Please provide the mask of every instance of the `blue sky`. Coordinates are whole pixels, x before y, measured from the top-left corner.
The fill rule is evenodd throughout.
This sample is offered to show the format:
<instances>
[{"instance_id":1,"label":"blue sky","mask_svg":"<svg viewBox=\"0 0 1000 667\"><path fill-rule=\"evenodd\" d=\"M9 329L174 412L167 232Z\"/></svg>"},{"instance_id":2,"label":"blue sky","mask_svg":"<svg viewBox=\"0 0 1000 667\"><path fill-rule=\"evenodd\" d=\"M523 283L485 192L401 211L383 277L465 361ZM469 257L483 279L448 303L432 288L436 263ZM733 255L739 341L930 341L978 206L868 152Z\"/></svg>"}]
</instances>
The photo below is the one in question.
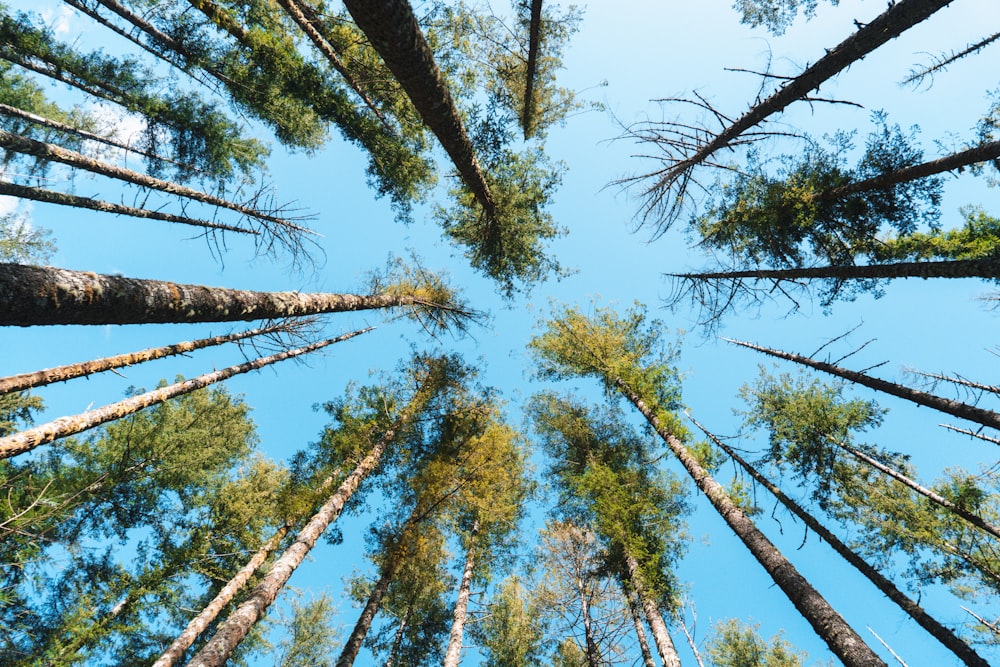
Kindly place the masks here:
<instances>
[{"instance_id":1,"label":"blue sky","mask_svg":"<svg viewBox=\"0 0 1000 667\"><path fill-rule=\"evenodd\" d=\"M317 274L291 274L284 263L253 257L250 245L232 238L221 265L202 242L178 227L38 206L29 207L35 223L53 230L59 249L53 265L103 273L264 290L351 291L389 256L417 252L429 268L445 268L475 306L492 312L491 323L468 340L439 342L484 364L484 382L501 389L513 421L521 420L518 402L544 386L532 382L525 345L550 302L621 306L641 302L683 336L684 399L694 415L718 434L738 431L736 392L771 361L700 333L689 309L661 309L670 287L661 274L707 264L683 233L684 220L654 242L648 229L636 229L637 200L609 182L655 167L634 154L650 151L622 138L622 125L664 118L703 120L690 108L651 101L698 91L731 116L740 113L757 93L759 79L723 68L766 69L792 75L855 30L852 20L868 21L886 7L881 1L821 3L812 22L799 21L781 38L742 26L727 0L694 3L591 3L568 51L561 83L608 108L579 114L551 132L546 150L569 167L551 212L570 233L551 245L557 259L576 273L507 304L497 296L491 284L471 271L422 210L409 227L395 223L387 201L375 201L365 183L363 156L336 138L315 155L286 154L276 146L270 168L279 201L293 201L312 213L325 261ZM904 380L903 367L950 372L995 383L995 315L975 298L991 290L986 283L962 280L892 284L883 298L836 304L830 316L811 306L789 316L785 303L729 317L722 334L806 354L858 324L860 330L834 346L833 358L872 338L877 340L849 361L853 369L887 361L877 372L886 379ZM904 128L919 123L926 156L936 156L935 140L970 139L973 125L988 107L986 91L996 86L996 54L988 50L941 73L929 89L904 88L895 83L930 54L957 49L999 29L1000 7L992 0L962 0L875 53L820 89L824 97L853 100L864 107L795 104L777 121L813 134L856 129L861 139L870 130L869 113L880 108ZM316 437L326 420L311 407L336 396L348 381L365 381L370 371L392 369L420 336L404 323L382 323L378 315L356 314L329 320L336 333L378 323L379 330L298 365L287 363L226 383L252 406L266 454L284 459ZM760 623L766 637L784 628L786 638L816 660L831 659L829 652L706 503L694 495L697 510L691 519L692 544L678 571L697 607L699 639L715 620L733 616ZM811 536L801 548L803 529L786 518L781 525L769 518L770 501L762 497L761 527L866 639L869 625L912 666L952 664L956 661ZM4 375L229 331L229 326L158 325L137 327L60 327L0 330L0 368ZM871 441L911 454L923 481L933 480L948 466L995 462L995 446L941 430L942 415L878 396L891 411ZM160 377L191 376L240 361L235 352L217 348L88 380L81 380L40 390L53 417L116 401L128 385L153 386ZM301 590L341 594L343 576L359 565L362 523L350 522L341 547L320 546L290 584ZM976 203L997 214L1000 196L984 179L966 175L948 180L942 211L943 226L959 224L958 207ZM90 45L106 38L87 19L54 12L64 34ZM955 598L926 589L922 601L945 623L966 619ZM108 184L78 177L72 187L81 195L112 192ZM337 623L350 628L358 611L343 603ZM598 401L597 388L581 381L574 389ZM764 150L793 152L794 146L773 143ZM981 609L997 613L996 605L980 599Z\"/></svg>"}]
</instances>

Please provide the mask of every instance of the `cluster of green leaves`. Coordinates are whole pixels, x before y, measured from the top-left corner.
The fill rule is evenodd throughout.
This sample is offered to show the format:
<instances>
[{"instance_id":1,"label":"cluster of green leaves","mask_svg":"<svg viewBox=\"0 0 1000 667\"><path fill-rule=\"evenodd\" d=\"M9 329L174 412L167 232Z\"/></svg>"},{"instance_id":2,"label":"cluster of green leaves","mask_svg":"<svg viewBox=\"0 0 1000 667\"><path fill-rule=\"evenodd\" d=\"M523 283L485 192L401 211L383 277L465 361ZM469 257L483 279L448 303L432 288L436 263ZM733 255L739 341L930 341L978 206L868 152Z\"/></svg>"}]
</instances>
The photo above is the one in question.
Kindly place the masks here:
<instances>
[{"instance_id":1,"label":"cluster of green leaves","mask_svg":"<svg viewBox=\"0 0 1000 667\"><path fill-rule=\"evenodd\" d=\"M840 133L828 138L829 149L811 140L801 156L786 156L777 175L771 175L757 153L752 152L731 181L720 186L720 196L692 221L692 228L702 247L728 255L735 266L789 268L814 265L851 265L861 258L873 258L881 245L880 237L891 231L900 236L911 234L922 225L937 228L941 187L940 179L935 177L907 181L846 195L829 196L837 188L920 163L923 154L915 144L915 129L906 135L898 126L889 126L883 114L875 114L876 130L869 135L863 155L853 170L846 167L846 157L852 149L852 135Z\"/></svg>"},{"instance_id":2,"label":"cluster of green leaves","mask_svg":"<svg viewBox=\"0 0 1000 667\"><path fill-rule=\"evenodd\" d=\"M116 664L133 664L159 652L187 622L185 609L200 608L284 519L288 476L283 468L253 456L257 441L248 406L222 389L195 392L103 427L85 438L62 440L34 459L2 462L0 480L9 502L2 509L3 540L0 555L3 601L0 605L0 622L5 627L3 652L15 664L27 664L38 658L52 664L114 658ZM23 417L35 404L21 400L14 414Z\"/></svg>"},{"instance_id":3,"label":"cluster of green leaves","mask_svg":"<svg viewBox=\"0 0 1000 667\"><path fill-rule=\"evenodd\" d=\"M472 626L471 635L485 655L487 666L492 667L542 667L545 663L542 656L545 627L538 601L531 595L517 576L511 576L500 584L491 597L488 613Z\"/></svg>"},{"instance_id":4,"label":"cluster of green leaves","mask_svg":"<svg viewBox=\"0 0 1000 667\"><path fill-rule=\"evenodd\" d=\"M744 413L748 427L767 429L771 446L764 461L790 472L830 516L860 532L853 546L874 560L888 566L908 561L907 574L916 584L946 583L959 594L974 595L977 589L999 590L1000 555L989 537L963 519L843 452L835 443L842 443L862 451L913 480L917 475L906 456L855 442L857 435L880 424L884 411L872 402L845 398L843 386L828 386L814 379L784 375L776 378L764 373L754 386L743 388L742 395L750 408ZM973 474L954 468L931 486L931 490L964 509L992 522L1000 515L1000 498L996 473Z\"/></svg>"},{"instance_id":5,"label":"cluster of green leaves","mask_svg":"<svg viewBox=\"0 0 1000 667\"><path fill-rule=\"evenodd\" d=\"M717 622L713 629L713 635L705 653L712 667L803 667L807 654L798 651L778 633L768 642L758 635L758 625L752 626L735 619Z\"/></svg>"},{"instance_id":6,"label":"cluster of green leaves","mask_svg":"<svg viewBox=\"0 0 1000 667\"><path fill-rule=\"evenodd\" d=\"M932 259L977 259L995 257L1000 253L1000 219L987 214L982 208L967 207L961 210L965 225L952 229L932 229L926 232L915 232L902 236L888 238L876 247L874 255L878 261L906 261Z\"/></svg>"},{"instance_id":7,"label":"cluster of green leaves","mask_svg":"<svg viewBox=\"0 0 1000 667\"><path fill-rule=\"evenodd\" d=\"M678 588L672 569L683 552L685 536L683 517L688 511L685 492L678 479L649 465L651 444L639 436L615 412L594 410L576 401L543 393L532 400L531 417L541 437L540 441L552 463L549 472L559 493L558 507L563 518L592 529L603 541L605 552L605 570L630 586L626 558L633 558L638 562L644 583L663 609L676 607Z\"/></svg>"},{"instance_id":8,"label":"cluster of green leaves","mask_svg":"<svg viewBox=\"0 0 1000 667\"><path fill-rule=\"evenodd\" d=\"M814 16L819 0L735 0L734 7L741 15L741 22L752 27L758 27L762 25L774 35L782 35L793 22L801 9L807 20ZM839 4L839 0L830 0L831 4L835 6Z\"/></svg>"},{"instance_id":9,"label":"cluster of green leaves","mask_svg":"<svg viewBox=\"0 0 1000 667\"><path fill-rule=\"evenodd\" d=\"M4 11L0 19L0 51L5 59L69 84L98 98L114 102L130 113L137 114L145 123L137 145L147 152L165 155L178 163L190 166L222 181L246 177L262 167L267 152L261 141L245 136L244 130L214 103L204 101L200 96L177 88L132 57L116 58L100 52L81 53L72 46L59 42L49 29L39 25L31 15L23 13L12 15ZM177 164L173 177L183 180L199 174ZM24 109L43 115L53 110L50 104L36 99L34 109ZM147 167L155 174L163 169L163 162L149 158ZM32 97L14 96L13 101L32 102ZM59 144L73 143L74 139L64 138Z\"/></svg>"},{"instance_id":10,"label":"cluster of green leaves","mask_svg":"<svg viewBox=\"0 0 1000 667\"><path fill-rule=\"evenodd\" d=\"M572 379L578 377L591 377L599 381L609 398L617 398L623 390L640 397L655 413L663 426L679 438L684 438L687 432L675 413L681 409L680 377L673 363L679 351L667 341L664 324L657 320L648 320L644 309L637 305L620 314L611 308L595 308L594 313L588 316L575 307L555 306L551 317L543 323L544 331L532 339L528 346L535 358L538 377L545 379Z\"/></svg>"}]
</instances>

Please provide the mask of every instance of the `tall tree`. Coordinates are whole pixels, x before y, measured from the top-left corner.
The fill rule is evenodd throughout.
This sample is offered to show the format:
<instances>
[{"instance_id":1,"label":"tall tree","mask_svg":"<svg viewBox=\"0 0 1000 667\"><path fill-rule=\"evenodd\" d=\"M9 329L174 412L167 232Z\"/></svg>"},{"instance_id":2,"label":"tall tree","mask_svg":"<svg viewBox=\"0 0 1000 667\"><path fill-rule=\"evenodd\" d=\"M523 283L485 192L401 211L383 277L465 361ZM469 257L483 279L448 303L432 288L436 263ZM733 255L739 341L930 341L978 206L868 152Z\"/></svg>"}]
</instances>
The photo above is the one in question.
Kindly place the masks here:
<instances>
[{"instance_id":1,"label":"tall tree","mask_svg":"<svg viewBox=\"0 0 1000 667\"><path fill-rule=\"evenodd\" d=\"M801 520L837 552L842 557L858 570L923 628L958 656L961 661L970 667L987 667L988 663L954 633L931 616L915 601L910 598L886 577L873 567L770 480L716 436L692 419L701 430L736 463L757 482L767 488L782 505Z\"/></svg>"},{"instance_id":2,"label":"tall tree","mask_svg":"<svg viewBox=\"0 0 1000 667\"><path fill-rule=\"evenodd\" d=\"M560 503L575 520L592 527L604 542L608 560L604 568L620 578L626 597L634 593L651 629L663 665L679 666L680 661L663 619L661 608L672 610L676 604L676 585L671 570L682 549L682 515L686 507L678 480L649 471L650 444L640 438L615 415L608 413L598 415L581 404L545 394L534 399L533 415L549 456L554 462L552 473L560 488Z\"/></svg>"},{"instance_id":3,"label":"tall tree","mask_svg":"<svg viewBox=\"0 0 1000 667\"><path fill-rule=\"evenodd\" d=\"M662 339L663 333L659 323L646 321L642 311L632 310L622 318L612 311L600 309L590 318L575 309L564 308L547 321L545 331L529 343L537 359L540 377L559 379L587 376L597 379L609 395L621 394L638 410L682 464L719 513L817 633L846 665L881 665L885 664L767 538L709 474L681 440L685 433L674 414L679 402L676 374Z\"/></svg>"},{"instance_id":4,"label":"tall tree","mask_svg":"<svg viewBox=\"0 0 1000 667\"><path fill-rule=\"evenodd\" d=\"M755 104L740 117L732 121L716 111L716 116L724 127L718 131L701 130L692 134L686 126L668 125L666 134L661 127L642 128L632 131L639 141L653 143L663 151L663 168L648 174L641 179L650 182L642 193L645 198L641 214L655 225L659 234L683 212L688 188L696 181L691 173L702 165L719 166L712 162L713 156L723 149L752 141L764 132L748 138L745 134L794 102L807 98L809 93L871 52L949 4L952 0L901 0L871 21L860 26L858 31L833 48L795 77L788 79L776 92Z\"/></svg>"},{"instance_id":5,"label":"tall tree","mask_svg":"<svg viewBox=\"0 0 1000 667\"><path fill-rule=\"evenodd\" d=\"M542 655L544 634L543 621L538 604L532 597L516 575L512 575L502 582L488 604L487 612L471 629L472 636L485 654L485 664L489 667L540 667L544 664Z\"/></svg>"},{"instance_id":6,"label":"tall tree","mask_svg":"<svg viewBox=\"0 0 1000 667\"><path fill-rule=\"evenodd\" d=\"M833 364L812 359L804 356L764 347L745 342L726 339L730 342L775 357L784 359L828 373L849 381L937 410L996 429L1000 429L1000 413L970 405L924 392L837 366Z\"/></svg>"}]
</instances>

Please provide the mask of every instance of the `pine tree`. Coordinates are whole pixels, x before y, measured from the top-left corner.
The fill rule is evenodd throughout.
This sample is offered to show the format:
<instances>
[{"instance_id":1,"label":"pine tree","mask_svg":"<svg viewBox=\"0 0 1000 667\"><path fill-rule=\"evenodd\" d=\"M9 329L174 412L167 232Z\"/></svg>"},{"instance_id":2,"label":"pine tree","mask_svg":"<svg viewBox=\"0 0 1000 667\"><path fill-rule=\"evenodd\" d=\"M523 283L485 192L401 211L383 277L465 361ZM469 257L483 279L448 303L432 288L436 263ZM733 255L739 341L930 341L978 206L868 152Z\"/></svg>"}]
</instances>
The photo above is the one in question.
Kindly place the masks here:
<instances>
[{"instance_id":1,"label":"pine tree","mask_svg":"<svg viewBox=\"0 0 1000 667\"><path fill-rule=\"evenodd\" d=\"M537 359L540 376L555 379L585 376L597 379L609 395L621 394L638 410L679 460L716 509L833 652L847 665L885 665L843 619L756 527L697 460L681 439L685 434L673 412L679 406L676 373L663 349L661 329L657 323L647 323L642 312L632 310L622 317L610 310L599 310L590 319L577 310L565 308L547 323L545 332L533 339L530 345Z\"/></svg>"}]
</instances>

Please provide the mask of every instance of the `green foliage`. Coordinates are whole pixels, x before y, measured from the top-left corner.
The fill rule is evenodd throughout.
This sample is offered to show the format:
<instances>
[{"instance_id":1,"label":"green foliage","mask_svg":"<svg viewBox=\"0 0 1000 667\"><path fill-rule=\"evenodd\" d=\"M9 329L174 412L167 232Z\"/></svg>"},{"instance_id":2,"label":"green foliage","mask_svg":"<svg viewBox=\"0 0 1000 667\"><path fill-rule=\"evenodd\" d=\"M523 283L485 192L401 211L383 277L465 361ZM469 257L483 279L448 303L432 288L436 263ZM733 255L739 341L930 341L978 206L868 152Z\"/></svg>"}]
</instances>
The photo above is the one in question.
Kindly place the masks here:
<instances>
[{"instance_id":1,"label":"green foliage","mask_svg":"<svg viewBox=\"0 0 1000 667\"><path fill-rule=\"evenodd\" d=\"M0 437L12 434L34 422L33 412L42 410L44 406L41 398L24 391L0 395Z\"/></svg>"},{"instance_id":2,"label":"green foliage","mask_svg":"<svg viewBox=\"0 0 1000 667\"><path fill-rule=\"evenodd\" d=\"M678 354L677 349L665 341L664 324L657 320L647 320L644 306L637 304L622 315L609 308L596 308L589 317L575 307L553 307L552 317L542 324L544 331L533 338L528 345L536 361L537 375L543 379L573 379L579 377L591 377L600 381L608 397L617 397L620 390L636 395L654 411L662 426L682 440L688 432L675 413L681 408L679 376L673 364Z\"/></svg>"},{"instance_id":3,"label":"green foliage","mask_svg":"<svg viewBox=\"0 0 1000 667\"><path fill-rule=\"evenodd\" d=\"M336 629L330 624L335 613L335 606L330 596L324 594L312 600L302 602L292 599L292 616L286 623L286 630L288 634L278 645L275 667L332 667L334 651L339 647Z\"/></svg>"},{"instance_id":4,"label":"green foliage","mask_svg":"<svg viewBox=\"0 0 1000 667\"><path fill-rule=\"evenodd\" d=\"M529 597L528 592L515 575L505 580L499 587L489 603L488 611L481 621L471 626L471 635L484 653L486 667L541 667L545 664L543 657L544 628L537 603Z\"/></svg>"},{"instance_id":5,"label":"green foliage","mask_svg":"<svg viewBox=\"0 0 1000 667\"><path fill-rule=\"evenodd\" d=\"M668 608L674 606L678 585L671 571L683 552L685 529L682 518L689 509L683 487L677 478L652 468L649 462L650 443L639 436L613 412L598 413L579 403L544 393L533 398L531 415L551 464L550 471L559 492L559 506L564 516L580 525L592 528L605 544L605 569L627 582L629 577L625 559L629 556L637 561L649 592Z\"/></svg>"},{"instance_id":6,"label":"green foliage","mask_svg":"<svg viewBox=\"0 0 1000 667\"><path fill-rule=\"evenodd\" d=\"M174 88L132 57L116 58L99 52L79 53L71 46L58 42L50 30L37 26L30 15L21 13L14 16L4 13L0 18L0 53L13 62L39 69L48 76L56 76L99 98L111 100L147 120L138 143L143 150L154 153L163 152L173 160L190 165L223 181L236 177L244 177L261 168L266 151L258 140L245 137L242 130L215 104L206 102L196 95ZM182 179L197 175L178 166L174 177ZM148 167L153 174L162 169L162 164L150 158Z\"/></svg>"},{"instance_id":7,"label":"green foliage","mask_svg":"<svg viewBox=\"0 0 1000 667\"><path fill-rule=\"evenodd\" d=\"M875 258L879 261L907 261L937 259L976 259L994 257L1000 254L1000 219L989 215L982 208L966 207L961 212L964 218L964 225L959 228L946 230L934 229L927 232L915 232L905 235L888 238L875 248Z\"/></svg>"},{"instance_id":8,"label":"green foliage","mask_svg":"<svg viewBox=\"0 0 1000 667\"><path fill-rule=\"evenodd\" d=\"M777 175L771 176L757 154L752 152L733 180L720 186L721 196L691 223L703 247L728 253L735 264L779 268L800 267L814 264L847 265L875 254L880 233L891 230L900 235L912 234L921 223L936 227L941 193L941 179L935 176L839 196L826 196L833 189L920 163L923 154L915 144L915 129L905 135L898 126L889 126L883 113L874 114L876 129L868 136L865 152L855 168L847 169L845 156L852 148L850 135L840 133L828 138L829 150L811 141L801 157L786 156Z\"/></svg>"},{"instance_id":9,"label":"green foliage","mask_svg":"<svg viewBox=\"0 0 1000 667\"><path fill-rule=\"evenodd\" d=\"M283 490L289 476L281 467L252 456L257 440L247 405L221 388L190 393L100 428L85 438L60 441L42 456L22 461L4 461L0 469L0 485L7 500L1 518L5 538L0 541L0 586L7 594L0 606L0 625L14 630L4 633L3 650L6 656L23 652L59 665L113 656L117 664L143 662L170 641L188 619L178 609L199 607L284 519Z\"/></svg>"},{"instance_id":10,"label":"green foliage","mask_svg":"<svg viewBox=\"0 0 1000 667\"><path fill-rule=\"evenodd\" d=\"M795 19L801 8L807 20L814 17L819 0L735 0L734 7L742 15L741 22L754 27L765 26L768 31L775 35L782 35ZM831 4L835 6L839 5L839 0L830 0Z\"/></svg>"},{"instance_id":11,"label":"green foliage","mask_svg":"<svg viewBox=\"0 0 1000 667\"><path fill-rule=\"evenodd\" d=\"M34 226L24 216L16 214L0 215L0 262L6 262L24 264L45 264L56 251L55 243L51 239L51 231Z\"/></svg>"},{"instance_id":12,"label":"green foliage","mask_svg":"<svg viewBox=\"0 0 1000 667\"><path fill-rule=\"evenodd\" d=\"M516 153L491 139L492 151L480 151L480 158L496 207L496 217L488 216L472 192L462 182L450 192L456 203L450 208L438 207L434 215L452 241L466 249L465 254L473 267L497 282L502 292L509 298L519 291L527 291L551 275L561 273L558 263L543 253L543 243L566 233L545 209L561 180L561 166L549 164L540 148L528 148L520 153Z\"/></svg>"},{"instance_id":13,"label":"green foliage","mask_svg":"<svg viewBox=\"0 0 1000 667\"><path fill-rule=\"evenodd\" d=\"M714 634L705 652L712 667L802 667L807 657L807 653L798 651L778 633L767 642L758 635L759 624L751 626L736 619L717 622L714 628Z\"/></svg>"}]
</instances>

